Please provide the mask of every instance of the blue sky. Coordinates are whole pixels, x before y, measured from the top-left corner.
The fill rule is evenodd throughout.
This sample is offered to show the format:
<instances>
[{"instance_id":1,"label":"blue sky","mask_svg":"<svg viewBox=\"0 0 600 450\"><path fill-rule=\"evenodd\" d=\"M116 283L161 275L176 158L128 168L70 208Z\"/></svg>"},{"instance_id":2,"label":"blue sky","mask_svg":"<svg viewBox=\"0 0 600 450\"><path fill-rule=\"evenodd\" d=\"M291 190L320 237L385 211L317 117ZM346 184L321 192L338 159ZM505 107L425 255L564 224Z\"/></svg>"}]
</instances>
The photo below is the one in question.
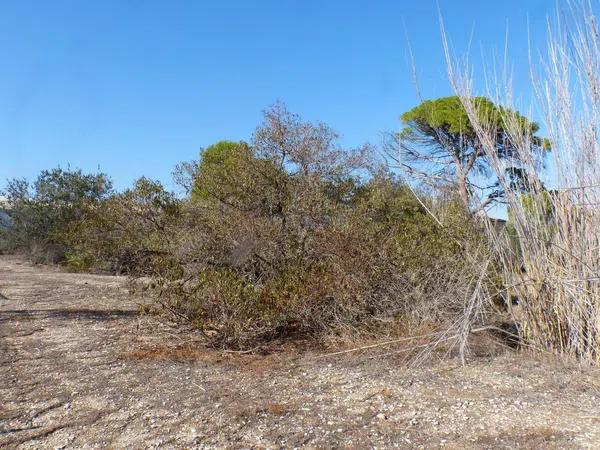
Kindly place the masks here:
<instances>
[{"instance_id":1,"label":"blue sky","mask_svg":"<svg viewBox=\"0 0 600 450\"><path fill-rule=\"evenodd\" d=\"M248 139L261 118L261 110L279 98L307 119L327 122L342 135L342 144L353 146L368 141L378 145L381 132L398 128L398 115L417 104L407 52L407 34L415 55L424 97L449 95L440 40L437 3L443 15L454 47L464 50L472 35L475 61L483 48L487 52L502 50L508 24L512 59L516 61L517 86L526 92L527 18L534 43L543 41L546 18L556 4L547 0L507 0L500 2L468 0L372 1L333 0L179 1L4 1L0 3L0 40L3 53L0 75L0 186L9 177L34 177L41 169L59 166L107 171L121 189L143 174L162 181L171 188L170 173L176 162L197 158L199 149L221 139Z\"/></svg>"}]
</instances>

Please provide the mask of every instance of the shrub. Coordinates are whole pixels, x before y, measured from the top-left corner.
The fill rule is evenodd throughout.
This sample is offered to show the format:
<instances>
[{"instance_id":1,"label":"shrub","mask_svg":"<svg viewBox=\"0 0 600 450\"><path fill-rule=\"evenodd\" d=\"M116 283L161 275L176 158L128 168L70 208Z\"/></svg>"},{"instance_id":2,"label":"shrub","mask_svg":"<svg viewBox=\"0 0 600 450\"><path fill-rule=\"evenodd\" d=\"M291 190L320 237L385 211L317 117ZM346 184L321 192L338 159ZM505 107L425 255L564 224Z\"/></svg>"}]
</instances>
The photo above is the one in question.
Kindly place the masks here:
<instances>
[{"instance_id":1,"label":"shrub","mask_svg":"<svg viewBox=\"0 0 600 450\"><path fill-rule=\"evenodd\" d=\"M25 251L34 262L62 262L69 249L65 233L73 223L79 220L111 193L111 182L105 174L84 174L80 171L58 169L42 171L32 186L25 180L15 179L9 181L5 191L8 215L10 216L10 226L4 232L7 247L14 251Z\"/></svg>"},{"instance_id":2,"label":"shrub","mask_svg":"<svg viewBox=\"0 0 600 450\"><path fill-rule=\"evenodd\" d=\"M280 105L266 112L264 124L257 129L252 144L219 143L202 153L192 201L182 206L181 220L172 229L164 258L159 259L154 278L158 300L166 310L206 331L214 345L238 348L251 346L263 341L300 335L331 339L349 334L381 335L429 322L447 320L449 310L463 308L464 271L473 269L461 261L462 242L482 241L472 221L456 200L446 209L447 227L441 227L415 197L407 186L389 174L381 171L362 181L355 169L372 166L367 150L345 151L336 146L334 133L323 125L303 122ZM431 199L425 199L431 209L436 207Z\"/></svg>"},{"instance_id":3,"label":"shrub","mask_svg":"<svg viewBox=\"0 0 600 450\"><path fill-rule=\"evenodd\" d=\"M13 181L8 188L15 241L35 253L37 244L46 253L54 245L61 251L59 260L74 270L99 269L143 278L164 311L205 331L212 345L231 348L245 348L269 341L294 337L310 337L320 342L350 336L378 336L449 323L463 310L478 263L465 257L467 250L486 247L476 224L456 198L440 202L433 196L420 193L418 199L407 184L380 167L369 146L345 150L337 144L337 134L324 124L304 122L279 103L265 112L264 123L256 129L251 143L222 141L204 150L196 169L187 164L178 167L177 176L190 198L181 200L155 181L140 177L132 188L120 193L111 192L104 175L89 176L76 172L43 172L31 194L27 182ZM444 214L444 226L437 221L431 212Z\"/></svg>"},{"instance_id":4,"label":"shrub","mask_svg":"<svg viewBox=\"0 0 600 450\"><path fill-rule=\"evenodd\" d=\"M166 191L160 183L141 177L135 183L134 187L104 200L88 210L79 220L71 222L67 233L71 251L69 262L74 261L77 266L83 261L87 264L105 270L118 273L143 274L152 273L154 268L153 261L167 256L170 241L173 237L173 224L179 219L181 205L174 195Z\"/></svg>"}]
</instances>

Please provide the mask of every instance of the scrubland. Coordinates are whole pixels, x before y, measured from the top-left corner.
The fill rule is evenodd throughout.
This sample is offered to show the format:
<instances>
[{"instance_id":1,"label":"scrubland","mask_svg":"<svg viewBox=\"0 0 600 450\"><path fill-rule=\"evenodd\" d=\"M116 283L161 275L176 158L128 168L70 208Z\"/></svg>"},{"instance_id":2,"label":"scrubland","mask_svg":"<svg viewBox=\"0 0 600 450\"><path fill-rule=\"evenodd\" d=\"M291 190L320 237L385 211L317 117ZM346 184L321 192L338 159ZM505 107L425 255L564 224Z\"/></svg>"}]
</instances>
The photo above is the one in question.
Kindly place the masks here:
<instances>
[{"instance_id":1,"label":"scrubland","mask_svg":"<svg viewBox=\"0 0 600 450\"><path fill-rule=\"evenodd\" d=\"M401 115L401 130L387 133L382 143L344 148L336 132L323 123L304 120L279 101L267 109L248 141L220 141L202 150L197 161L180 162L173 174L179 190L171 193L159 182L141 176L130 189L116 191L108 174L58 168L42 171L35 181L9 179L0 205L1 301L3 398L1 442L14 446L135 446L135 435L147 446L250 447L378 447L531 448L593 447L599 441L596 385L593 381L600 352L600 198L600 94L600 39L593 4L576 1L548 21L548 41L529 62L531 83L528 93L513 92L510 57L478 74L467 58L452 53L442 22L442 41L452 96L423 101Z\"/></svg>"}]
</instances>

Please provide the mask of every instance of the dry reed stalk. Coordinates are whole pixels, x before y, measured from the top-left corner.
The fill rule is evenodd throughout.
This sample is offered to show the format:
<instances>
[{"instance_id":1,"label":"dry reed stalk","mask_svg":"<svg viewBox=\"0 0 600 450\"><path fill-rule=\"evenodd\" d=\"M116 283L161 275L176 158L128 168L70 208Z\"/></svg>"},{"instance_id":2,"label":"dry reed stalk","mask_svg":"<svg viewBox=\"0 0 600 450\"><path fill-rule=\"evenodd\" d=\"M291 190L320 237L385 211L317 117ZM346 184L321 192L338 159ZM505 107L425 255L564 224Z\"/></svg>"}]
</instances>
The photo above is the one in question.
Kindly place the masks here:
<instances>
[{"instance_id":1,"label":"dry reed stalk","mask_svg":"<svg viewBox=\"0 0 600 450\"><path fill-rule=\"evenodd\" d=\"M449 79L456 94L460 97L489 160L505 191L511 230L499 230L488 223L488 234L499 250L499 258L505 285L520 285L505 296L517 324L521 337L526 344L595 363L600 359L600 184L600 35L593 4L583 0L569 5L568 13L557 13L548 26L547 52L538 64L532 64L532 82L535 108L541 112L546 133L551 143L552 171L543 169L537 156L531 150L531 135L523 134L516 121L507 116L504 125L528 176L527 196L507 178L504 165L495 152L496 130L478 115L474 101L472 70L468 63L457 64L451 54L443 27L442 32ZM509 73L505 66L494 91L487 95L497 103L515 110ZM519 305L511 308L511 296L519 297ZM546 185L541 181L550 178Z\"/></svg>"}]
</instances>

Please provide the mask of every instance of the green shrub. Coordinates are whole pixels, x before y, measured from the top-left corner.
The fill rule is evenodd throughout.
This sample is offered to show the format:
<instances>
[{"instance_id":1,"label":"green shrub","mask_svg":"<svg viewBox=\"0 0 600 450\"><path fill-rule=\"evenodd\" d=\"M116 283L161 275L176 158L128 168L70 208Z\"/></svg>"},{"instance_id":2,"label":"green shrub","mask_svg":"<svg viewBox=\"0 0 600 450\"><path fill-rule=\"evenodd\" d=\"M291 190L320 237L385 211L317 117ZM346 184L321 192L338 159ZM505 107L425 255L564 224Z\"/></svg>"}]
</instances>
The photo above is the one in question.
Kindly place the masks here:
<instances>
[{"instance_id":1,"label":"green shrub","mask_svg":"<svg viewBox=\"0 0 600 450\"><path fill-rule=\"evenodd\" d=\"M5 245L14 251L23 251L35 262L63 262L70 249L66 233L72 224L83 217L111 193L111 182L105 174L85 174L80 171L58 169L42 171L33 184L21 179L10 180L4 192L6 197L7 211L10 217L10 227L4 230Z\"/></svg>"},{"instance_id":2,"label":"green shrub","mask_svg":"<svg viewBox=\"0 0 600 450\"><path fill-rule=\"evenodd\" d=\"M133 188L105 199L87 212L78 220L71 223L65 234L74 255L85 255L86 260L98 268L112 272L146 275L153 272L155 260L162 260L168 256L169 244L174 232L173 224L179 219L181 212L180 201L172 194L166 191L160 183L141 177Z\"/></svg>"},{"instance_id":3,"label":"green shrub","mask_svg":"<svg viewBox=\"0 0 600 450\"><path fill-rule=\"evenodd\" d=\"M69 269L73 271L87 271L91 269L94 265L95 260L91 255L82 253L68 252L65 256L65 266Z\"/></svg>"}]
</instances>

